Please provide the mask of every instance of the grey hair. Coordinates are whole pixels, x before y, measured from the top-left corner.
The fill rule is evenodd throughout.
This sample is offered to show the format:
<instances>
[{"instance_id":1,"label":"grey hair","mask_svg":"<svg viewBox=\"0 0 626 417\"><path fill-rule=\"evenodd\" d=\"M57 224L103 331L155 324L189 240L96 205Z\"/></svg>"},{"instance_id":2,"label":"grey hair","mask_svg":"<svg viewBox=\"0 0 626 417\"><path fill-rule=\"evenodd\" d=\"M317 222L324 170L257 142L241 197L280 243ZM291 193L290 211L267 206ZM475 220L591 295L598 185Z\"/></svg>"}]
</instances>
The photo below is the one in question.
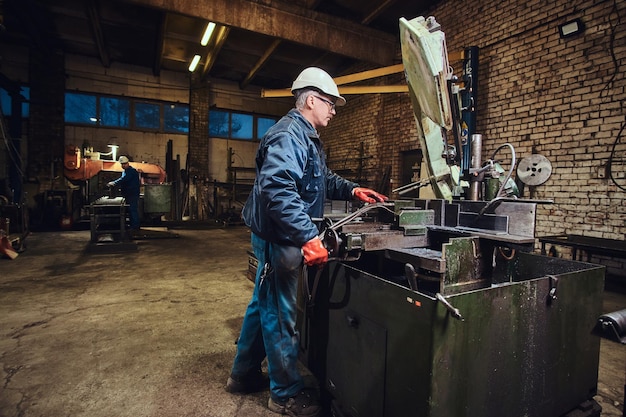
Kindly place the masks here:
<instances>
[{"instance_id":1,"label":"grey hair","mask_svg":"<svg viewBox=\"0 0 626 417\"><path fill-rule=\"evenodd\" d=\"M295 91L295 107L299 110L303 110L305 107L305 103L308 97L309 96L316 92L316 90L307 88L303 88Z\"/></svg>"}]
</instances>

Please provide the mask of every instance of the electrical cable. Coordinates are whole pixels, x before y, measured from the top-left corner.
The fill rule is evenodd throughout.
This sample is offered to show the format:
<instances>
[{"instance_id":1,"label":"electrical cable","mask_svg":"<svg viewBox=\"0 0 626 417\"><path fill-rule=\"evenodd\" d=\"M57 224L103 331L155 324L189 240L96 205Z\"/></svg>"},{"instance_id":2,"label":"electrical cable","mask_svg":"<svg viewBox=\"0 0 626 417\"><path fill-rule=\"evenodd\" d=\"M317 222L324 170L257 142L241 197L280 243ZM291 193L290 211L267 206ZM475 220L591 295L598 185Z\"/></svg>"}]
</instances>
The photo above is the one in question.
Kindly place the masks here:
<instances>
[{"instance_id":1,"label":"electrical cable","mask_svg":"<svg viewBox=\"0 0 626 417\"><path fill-rule=\"evenodd\" d=\"M500 254L505 260L509 261L515 258L516 250L509 247L510 253L508 256L504 251L502 246L501 248L499 245L498 250Z\"/></svg>"},{"instance_id":2,"label":"electrical cable","mask_svg":"<svg viewBox=\"0 0 626 417\"><path fill-rule=\"evenodd\" d=\"M626 122L624 122L621 127L613 144L612 149L607 162L607 168L608 174L612 182L622 191L626 191L626 187L618 184L613 174L613 169L612 169L614 157L615 155L617 146L620 141L623 132L626 127Z\"/></svg>"},{"instance_id":3,"label":"electrical cable","mask_svg":"<svg viewBox=\"0 0 626 417\"><path fill-rule=\"evenodd\" d=\"M613 7L609 16L609 23L611 30L609 41L609 50L613 64L614 68L613 74L611 76L600 92L601 97L604 91L608 91L610 85L612 84L619 73L620 62L618 60L615 54L615 50L614 48L617 29L621 23L621 17L618 10L617 5L617 1L615 0L613 2ZM617 17L617 21L614 25L611 17L614 13Z\"/></svg>"},{"instance_id":4,"label":"electrical cable","mask_svg":"<svg viewBox=\"0 0 626 417\"><path fill-rule=\"evenodd\" d=\"M498 152L505 147L509 147L511 154L511 165L507 176L500 187L495 197L499 197L502 193L512 175L514 169L516 164L516 156L515 151L513 147L510 143L506 143L501 145L494 151L492 155L491 160L495 161L495 157Z\"/></svg>"},{"instance_id":5,"label":"electrical cable","mask_svg":"<svg viewBox=\"0 0 626 417\"><path fill-rule=\"evenodd\" d=\"M602 97L606 91L607 95L610 88L620 71L621 60L618 60L615 53L615 41L617 33L617 29L621 24L621 16L620 16L616 0L614 0L611 12L609 16L610 33L609 40L609 51L613 64L614 70L609 79L600 91L600 97ZM613 170L617 147L620 142L623 133L626 126L626 122L623 122L614 142L607 163L607 173L614 185L622 191L626 191L626 187L618 184L617 180L614 175ZM617 17L614 23L612 17L614 15ZM623 107L622 103L619 107Z\"/></svg>"}]
</instances>

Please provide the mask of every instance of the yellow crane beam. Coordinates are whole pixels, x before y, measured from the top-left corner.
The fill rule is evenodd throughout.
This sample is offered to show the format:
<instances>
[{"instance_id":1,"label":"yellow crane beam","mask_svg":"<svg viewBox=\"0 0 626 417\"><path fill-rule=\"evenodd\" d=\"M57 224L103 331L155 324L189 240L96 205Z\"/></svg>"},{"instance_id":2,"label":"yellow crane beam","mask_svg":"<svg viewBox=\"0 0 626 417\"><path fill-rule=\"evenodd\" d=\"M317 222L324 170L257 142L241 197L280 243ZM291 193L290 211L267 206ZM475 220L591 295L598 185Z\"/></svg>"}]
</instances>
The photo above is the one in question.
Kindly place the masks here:
<instances>
[{"instance_id":1,"label":"yellow crane beam","mask_svg":"<svg viewBox=\"0 0 626 417\"><path fill-rule=\"evenodd\" d=\"M356 86L348 87L344 84L348 84L402 72L404 72L404 64L397 64L388 66L333 78L338 87L340 94L345 95L384 93L401 93L408 92L408 87L406 84L396 85L372 86ZM292 94L289 88L283 89L261 89L261 97L290 97ZM450 62L455 62L464 59L464 51L453 52L448 54Z\"/></svg>"},{"instance_id":2,"label":"yellow crane beam","mask_svg":"<svg viewBox=\"0 0 626 417\"><path fill-rule=\"evenodd\" d=\"M408 85L368 86L355 86L349 87L344 85L347 84L379 77L392 74L403 72L404 69L403 64L398 64L389 66L338 77L333 79L338 86L340 94L344 94L348 95L353 94L388 93L408 92ZM261 94L262 97L287 97L293 95L288 87L284 89L262 89Z\"/></svg>"}]
</instances>

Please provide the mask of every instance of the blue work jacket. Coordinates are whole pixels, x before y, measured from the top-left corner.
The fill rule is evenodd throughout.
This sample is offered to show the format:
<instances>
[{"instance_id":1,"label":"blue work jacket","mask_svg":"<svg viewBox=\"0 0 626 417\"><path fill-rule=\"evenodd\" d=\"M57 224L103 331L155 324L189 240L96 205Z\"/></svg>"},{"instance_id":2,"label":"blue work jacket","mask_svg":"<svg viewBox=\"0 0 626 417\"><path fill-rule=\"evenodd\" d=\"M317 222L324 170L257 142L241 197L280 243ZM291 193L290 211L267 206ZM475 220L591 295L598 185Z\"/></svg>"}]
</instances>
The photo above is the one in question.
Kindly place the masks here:
<instances>
[{"instance_id":1,"label":"blue work jacket","mask_svg":"<svg viewBox=\"0 0 626 417\"><path fill-rule=\"evenodd\" d=\"M243 209L242 215L245 222L255 234L270 242L300 247L319 233L317 227L311 219L323 217L325 199L350 200L352 191L358 184L345 180L327 168L321 142L318 133L295 107L269 129L261 141L256 156L256 179L252 190Z\"/></svg>"},{"instance_id":2,"label":"blue work jacket","mask_svg":"<svg viewBox=\"0 0 626 417\"><path fill-rule=\"evenodd\" d=\"M138 171L133 167L129 164L120 177L114 181L113 181L116 186L120 186L123 197L127 199L139 198L140 190L140 179Z\"/></svg>"}]
</instances>

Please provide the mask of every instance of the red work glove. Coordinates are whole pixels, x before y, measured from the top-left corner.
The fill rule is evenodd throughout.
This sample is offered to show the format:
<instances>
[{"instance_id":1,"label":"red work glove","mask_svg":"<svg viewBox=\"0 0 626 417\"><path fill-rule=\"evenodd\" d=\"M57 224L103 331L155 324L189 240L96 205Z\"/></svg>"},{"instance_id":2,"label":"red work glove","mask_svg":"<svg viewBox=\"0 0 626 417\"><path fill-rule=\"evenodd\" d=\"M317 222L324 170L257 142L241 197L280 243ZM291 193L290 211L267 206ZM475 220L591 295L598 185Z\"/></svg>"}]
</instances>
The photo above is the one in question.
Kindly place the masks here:
<instances>
[{"instance_id":1,"label":"red work glove","mask_svg":"<svg viewBox=\"0 0 626 417\"><path fill-rule=\"evenodd\" d=\"M389 198L375 191L368 188L357 187L352 190L353 196L361 201L369 203L384 202Z\"/></svg>"},{"instance_id":2,"label":"red work glove","mask_svg":"<svg viewBox=\"0 0 626 417\"><path fill-rule=\"evenodd\" d=\"M302 254L304 258L304 262L307 266L320 265L325 264L328 260L328 252L319 238L315 237L304 244L301 249Z\"/></svg>"}]
</instances>

